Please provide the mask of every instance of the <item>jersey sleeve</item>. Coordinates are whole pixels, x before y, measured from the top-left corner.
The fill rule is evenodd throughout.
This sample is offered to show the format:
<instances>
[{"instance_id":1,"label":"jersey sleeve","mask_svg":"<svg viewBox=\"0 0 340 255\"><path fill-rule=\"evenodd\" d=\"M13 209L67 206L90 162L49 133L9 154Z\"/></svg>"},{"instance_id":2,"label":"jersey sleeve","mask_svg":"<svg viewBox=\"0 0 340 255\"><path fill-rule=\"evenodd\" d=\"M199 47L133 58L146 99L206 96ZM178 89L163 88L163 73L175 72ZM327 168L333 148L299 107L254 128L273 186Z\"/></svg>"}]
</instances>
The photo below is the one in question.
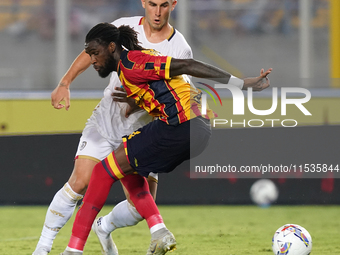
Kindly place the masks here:
<instances>
[{"instance_id":1,"label":"jersey sleeve","mask_svg":"<svg viewBox=\"0 0 340 255\"><path fill-rule=\"evenodd\" d=\"M172 44L174 48L172 55L173 57L181 59L189 59L193 58L193 54L192 50L190 46L183 35L177 30L176 29L176 33L174 37L171 41L171 45Z\"/></svg>"},{"instance_id":2,"label":"jersey sleeve","mask_svg":"<svg viewBox=\"0 0 340 255\"><path fill-rule=\"evenodd\" d=\"M122 70L124 74L125 80L126 80L133 84L142 84L151 81L157 80L170 79L170 69L171 57L167 56L150 55L139 51L129 51L126 57L121 59Z\"/></svg>"},{"instance_id":3,"label":"jersey sleeve","mask_svg":"<svg viewBox=\"0 0 340 255\"><path fill-rule=\"evenodd\" d=\"M111 23L111 24L117 27L122 26L120 25L125 25L124 21L125 23L125 18L120 18L112 22Z\"/></svg>"},{"instance_id":4,"label":"jersey sleeve","mask_svg":"<svg viewBox=\"0 0 340 255\"><path fill-rule=\"evenodd\" d=\"M127 25L131 27L134 27L138 25L140 20L143 17L141 16L135 16L133 17L124 17L114 20L116 21L114 21L110 23L116 26L116 27L120 27L122 25Z\"/></svg>"},{"instance_id":5,"label":"jersey sleeve","mask_svg":"<svg viewBox=\"0 0 340 255\"><path fill-rule=\"evenodd\" d=\"M185 48L181 53L178 58L181 59L191 59L193 58L193 54L191 49L189 45L188 47Z\"/></svg>"}]
</instances>

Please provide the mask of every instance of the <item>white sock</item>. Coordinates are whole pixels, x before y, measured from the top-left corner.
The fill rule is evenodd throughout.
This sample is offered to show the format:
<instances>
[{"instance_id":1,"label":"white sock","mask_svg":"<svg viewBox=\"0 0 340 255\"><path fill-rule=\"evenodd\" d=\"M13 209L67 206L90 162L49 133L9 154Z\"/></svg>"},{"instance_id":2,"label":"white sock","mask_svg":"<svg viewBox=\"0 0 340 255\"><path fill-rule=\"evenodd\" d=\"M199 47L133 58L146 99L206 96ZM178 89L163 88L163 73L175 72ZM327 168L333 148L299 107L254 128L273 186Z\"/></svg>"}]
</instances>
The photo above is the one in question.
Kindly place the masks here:
<instances>
[{"instance_id":1,"label":"white sock","mask_svg":"<svg viewBox=\"0 0 340 255\"><path fill-rule=\"evenodd\" d=\"M65 250L66 251L80 252L83 253L83 251L72 248L71 248L67 246Z\"/></svg>"},{"instance_id":2,"label":"white sock","mask_svg":"<svg viewBox=\"0 0 340 255\"><path fill-rule=\"evenodd\" d=\"M83 196L74 192L67 182L55 195L47 211L44 224L39 241L37 245L37 249L42 246L47 248L49 253L51 249L54 240L59 231L66 223L72 215L76 206L78 200L80 200Z\"/></svg>"},{"instance_id":3,"label":"white sock","mask_svg":"<svg viewBox=\"0 0 340 255\"><path fill-rule=\"evenodd\" d=\"M110 233L116 229L129 226L133 226L143 220L143 219L134 206L132 206L126 199L115 206L111 212L107 215L103 217L101 226L103 231L107 233Z\"/></svg>"},{"instance_id":4,"label":"white sock","mask_svg":"<svg viewBox=\"0 0 340 255\"><path fill-rule=\"evenodd\" d=\"M151 235L155 233L155 232L159 230L164 229L166 230L166 227L164 223L159 223L155 225L150 228L150 231Z\"/></svg>"}]
</instances>

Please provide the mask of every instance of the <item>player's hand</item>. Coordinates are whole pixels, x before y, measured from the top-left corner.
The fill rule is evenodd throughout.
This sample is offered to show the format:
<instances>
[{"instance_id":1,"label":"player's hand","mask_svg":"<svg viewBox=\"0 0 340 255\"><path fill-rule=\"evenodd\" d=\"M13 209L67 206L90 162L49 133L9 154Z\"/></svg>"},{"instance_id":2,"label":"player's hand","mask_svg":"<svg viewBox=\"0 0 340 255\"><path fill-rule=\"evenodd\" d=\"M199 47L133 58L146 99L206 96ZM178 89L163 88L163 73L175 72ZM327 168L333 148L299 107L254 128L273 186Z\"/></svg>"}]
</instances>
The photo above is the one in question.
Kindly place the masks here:
<instances>
[{"instance_id":1,"label":"player's hand","mask_svg":"<svg viewBox=\"0 0 340 255\"><path fill-rule=\"evenodd\" d=\"M128 103L131 102L130 98L127 97L127 94L125 90L123 89L125 88L119 87L115 87L116 92L114 92L110 95L112 96L114 101L119 102L124 102ZM132 100L134 101L133 98Z\"/></svg>"},{"instance_id":2,"label":"player's hand","mask_svg":"<svg viewBox=\"0 0 340 255\"><path fill-rule=\"evenodd\" d=\"M270 85L270 81L268 77L272 70L272 68L269 68L265 73L264 69L261 69L260 74L261 75L257 77L247 78L244 79L244 85L242 89L245 90L250 87L253 88L254 91L261 91L269 87Z\"/></svg>"},{"instance_id":3,"label":"player's hand","mask_svg":"<svg viewBox=\"0 0 340 255\"><path fill-rule=\"evenodd\" d=\"M117 87L114 89L118 91L111 94L112 96L114 101L119 102L124 102L128 104L128 106L125 115L126 118L130 116L133 113L141 109L141 108L137 106L134 99L126 96L128 95L124 89L125 88Z\"/></svg>"},{"instance_id":4,"label":"player's hand","mask_svg":"<svg viewBox=\"0 0 340 255\"><path fill-rule=\"evenodd\" d=\"M62 83L59 83L57 87L55 88L51 94L51 102L52 106L56 109L61 109L65 107L66 110L69 110L70 106L70 92L69 87ZM60 103L62 102L63 100L65 104Z\"/></svg>"},{"instance_id":5,"label":"player's hand","mask_svg":"<svg viewBox=\"0 0 340 255\"><path fill-rule=\"evenodd\" d=\"M135 101L133 98L127 97L127 94L124 88L120 87L116 87L115 90L118 92L114 92L110 95L112 95L114 101L119 102L123 102L127 103L130 107L132 107L136 106Z\"/></svg>"}]
</instances>

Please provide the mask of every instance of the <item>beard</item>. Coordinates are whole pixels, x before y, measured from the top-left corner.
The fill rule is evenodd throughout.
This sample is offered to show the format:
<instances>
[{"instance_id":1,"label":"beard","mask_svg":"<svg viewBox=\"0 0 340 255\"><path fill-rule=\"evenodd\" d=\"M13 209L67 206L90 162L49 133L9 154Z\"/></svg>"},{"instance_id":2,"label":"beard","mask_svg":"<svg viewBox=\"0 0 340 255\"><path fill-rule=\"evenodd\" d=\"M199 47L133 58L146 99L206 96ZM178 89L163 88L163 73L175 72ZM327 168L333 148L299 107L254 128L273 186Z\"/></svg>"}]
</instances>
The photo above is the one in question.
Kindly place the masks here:
<instances>
[{"instance_id":1,"label":"beard","mask_svg":"<svg viewBox=\"0 0 340 255\"><path fill-rule=\"evenodd\" d=\"M114 58L110 55L109 55L105 62L104 66L98 70L98 73L100 77L105 78L113 71L115 71L117 67L117 64Z\"/></svg>"}]
</instances>

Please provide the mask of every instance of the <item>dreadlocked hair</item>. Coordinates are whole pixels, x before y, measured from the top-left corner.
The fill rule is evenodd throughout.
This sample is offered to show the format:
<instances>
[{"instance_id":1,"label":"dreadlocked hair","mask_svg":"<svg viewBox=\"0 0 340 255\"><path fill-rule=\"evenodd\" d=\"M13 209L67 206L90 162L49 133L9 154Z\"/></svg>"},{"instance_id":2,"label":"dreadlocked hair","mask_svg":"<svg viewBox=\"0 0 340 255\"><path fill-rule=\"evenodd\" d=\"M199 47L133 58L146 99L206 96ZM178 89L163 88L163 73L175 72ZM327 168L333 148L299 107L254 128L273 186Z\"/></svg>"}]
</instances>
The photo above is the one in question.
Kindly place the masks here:
<instances>
[{"instance_id":1,"label":"dreadlocked hair","mask_svg":"<svg viewBox=\"0 0 340 255\"><path fill-rule=\"evenodd\" d=\"M137 32L130 27L125 25L120 26L119 28L109 23L99 23L90 30L86 36L85 43L89 43L91 41L95 41L102 45L108 46L112 41L117 45L121 45L130 50L143 50L144 48L140 46L137 37Z\"/></svg>"}]
</instances>

